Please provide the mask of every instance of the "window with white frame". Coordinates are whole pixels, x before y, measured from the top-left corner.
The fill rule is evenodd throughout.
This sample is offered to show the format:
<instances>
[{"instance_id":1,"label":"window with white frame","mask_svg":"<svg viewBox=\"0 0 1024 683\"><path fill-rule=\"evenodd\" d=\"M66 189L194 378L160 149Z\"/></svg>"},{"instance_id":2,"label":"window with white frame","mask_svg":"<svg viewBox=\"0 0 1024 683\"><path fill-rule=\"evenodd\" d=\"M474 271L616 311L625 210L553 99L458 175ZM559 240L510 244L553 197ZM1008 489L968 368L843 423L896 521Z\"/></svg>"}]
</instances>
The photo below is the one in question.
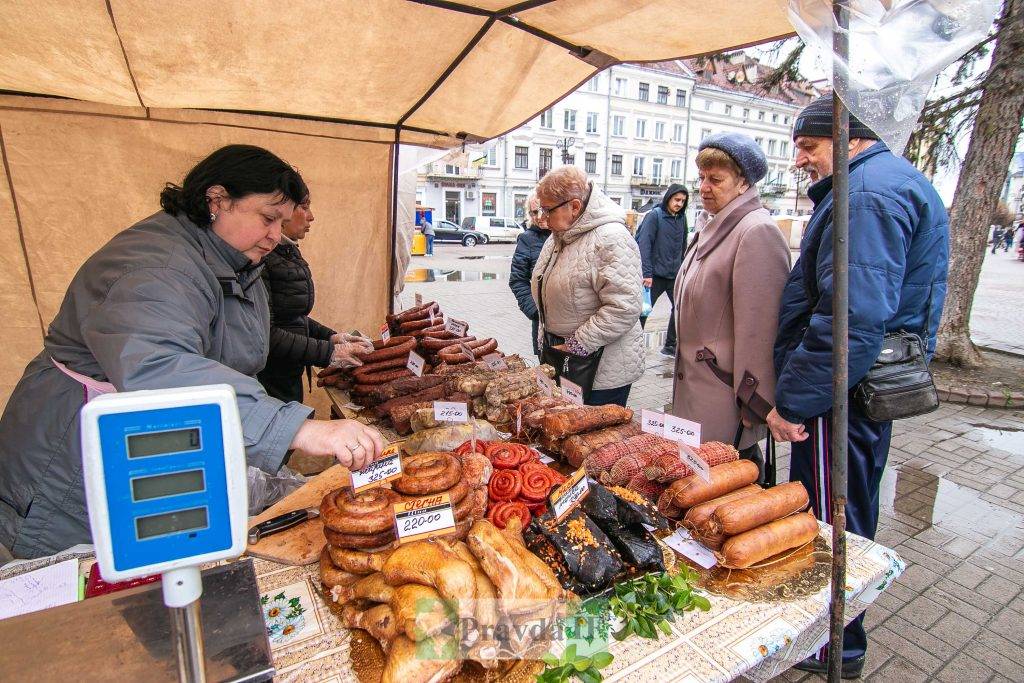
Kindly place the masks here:
<instances>
[{"instance_id":1,"label":"window with white frame","mask_svg":"<svg viewBox=\"0 0 1024 683\"><path fill-rule=\"evenodd\" d=\"M586 133L598 133L598 112L588 112L586 122Z\"/></svg>"},{"instance_id":2,"label":"window with white frame","mask_svg":"<svg viewBox=\"0 0 1024 683\"><path fill-rule=\"evenodd\" d=\"M644 172L644 166L645 158L642 156L634 156L634 162L633 175L638 176L643 176Z\"/></svg>"},{"instance_id":3,"label":"window with white frame","mask_svg":"<svg viewBox=\"0 0 1024 683\"><path fill-rule=\"evenodd\" d=\"M492 167L497 166L497 145L495 145L490 147L487 151L487 159L486 161L487 165Z\"/></svg>"},{"instance_id":4,"label":"window with white frame","mask_svg":"<svg viewBox=\"0 0 1024 683\"><path fill-rule=\"evenodd\" d=\"M626 95L628 83L626 78L622 78L616 77L614 83L614 94L617 95L622 96Z\"/></svg>"},{"instance_id":5,"label":"window with white frame","mask_svg":"<svg viewBox=\"0 0 1024 683\"><path fill-rule=\"evenodd\" d=\"M772 116L772 123L778 123L778 113L773 113Z\"/></svg>"},{"instance_id":6,"label":"window with white frame","mask_svg":"<svg viewBox=\"0 0 1024 683\"><path fill-rule=\"evenodd\" d=\"M612 136L623 137L624 135L624 130L625 116L613 116L612 123Z\"/></svg>"},{"instance_id":7,"label":"window with white frame","mask_svg":"<svg viewBox=\"0 0 1024 683\"><path fill-rule=\"evenodd\" d=\"M749 108L745 108L744 107L742 116L743 120L748 120L750 115L750 110Z\"/></svg>"},{"instance_id":8,"label":"window with white frame","mask_svg":"<svg viewBox=\"0 0 1024 683\"><path fill-rule=\"evenodd\" d=\"M515 146L515 155L514 160L515 168L520 169L528 169L529 151L528 146Z\"/></svg>"},{"instance_id":9,"label":"window with white frame","mask_svg":"<svg viewBox=\"0 0 1024 683\"><path fill-rule=\"evenodd\" d=\"M776 139L769 139L768 142L768 149L767 151L768 155L775 155L777 143Z\"/></svg>"},{"instance_id":10,"label":"window with white frame","mask_svg":"<svg viewBox=\"0 0 1024 683\"><path fill-rule=\"evenodd\" d=\"M755 137L755 141L759 147L764 148L764 139L761 137Z\"/></svg>"},{"instance_id":11,"label":"window with white frame","mask_svg":"<svg viewBox=\"0 0 1024 683\"><path fill-rule=\"evenodd\" d=\"M712 103L710 99L705 99L704 102L704 110L707 111L711 111L712 107Z\"/></svg>"},{"instance_id":12,"label":"window with white frame","mask_svg":"<svg viewBox=\"0 0 1024 683\"><path fill-rule=\"evenodd\" d=\"M679 123L675 123L673 127L673 134L672 141L677 142L682 142L683 138L683 124Z\"/></svg>"},{"instance_id":13,"label":"window with white frame","mask_svg":"<svg viewBox=\"0 0 1024 683\"><path fill-rule=\"evenodd\" d=\"M597 152L585 152L585 172L589 174L597 174Z\"/></svg>"},{"instance_id":14,"label":"window with white frame","mask_svg":"<svg viewBox=\"0 0 1024 683\"><path fill-rule=\"evenodd\" d=\"M652 179L655 184L660 184L662 177L664 159L658 158L654 158L652 164Z\"/></svg>"},{"instance_id":15,"label":"window with white frame","mask_svg":"<svg viewBox=\"0 0 1024 683\"><path fill-rule=\"evenodd\" d=\"M654 129L654 139L659 141L665 139L665 123L660 121L656 121Z\"/></svg>"},{"instance_id":16,"label":"window with white frame","mask_svg":"<svg viewBox=\"0 0 1024 683\"><path fill-rule=\"evenodd\" d=\"M763 111L758 111L758 121L764 121L765 119L765 112Z\"/></svg>"},{"instance_id":17,"label":"window with white frame","mask_svg":"<svg viewBox=\"0 0 1024 683\"><path fill-rule=\"evenodd\" d=\"M790 116L785 116L784 119L784 124L787 125L790 123Z\"/></svg>"},{"instance_id":18,"label":"window with white frame","mask_svg":"<svg viewBox=\"0 0 1024 683\"><path fill-rule=\"evenodd\" d=\"M611 158L611 175L620 176L622 175L622 164L623 158L621 154L613 154Z\"/></svg>"},{"instance_id":19,"label":"window with white frame","mask_svg":"<svg viewBox=\"0 0 1024 683\"><path fill-rule=\"evenodd\" d=\"M710 136L712 132L711 129L710 129L705 128L701 129L701 139L702 141L706 138Z\"/></svg>"},{"instance_id":20,"label":"window with white frame","mask_svg":"<svg viewBox=\"0 0 1024 683\"><path fill-rule=\"evenodd\" d=\"M547 109L541 113L540 118L540 127L545 128L553 128L553 109Z\"/></svg>"},{"instance_id":21,"label":"window with white frame","mask_svg":"<svg viewBox=\"0 0 1024 683\"><path fill-rule=\"evenodd\" d=\"M596 75L590 79L587 84L587 90L593 92L598 92L600 87L600 75Z\"/></svg>"},{"instance_id":22,"label":"window with white frame","mask_svg":"<svg viewBox=\"0 0 1024 683\"><path fill-rule=\"evenodd\" d=\"M785 157L789 155L789 141L783 140L780 144L780 155Z\"/></svg>"},{"instance_id":23,"label":"window with white frame","mask_svg":"<svg viewBox=\"0 0 1024 683\"><path fill-rule=\"evenodd\" d=\"M638 99L642 101L649 101L649 87L650 87L648 83L641 82L639 85L638 95Z\"/></svg>"},{"instance_id":24,"label":"window with white frame","mask_svg":"<svg viewBox=\"0 0 1024 683\"><path fill-rule=\"evenodd\" d=\"M733 108L731 104L726 104L724 107L724 111L725 115L731 115L732 111L732 107Z\"/></svg>"},{"instance_id":25,"label":"window with white frame","mask_svg":"<svg viewBox=\"0 0 1024 683\"><path fill-rule=\"evenodd\" d=\"M681 160L677 159L672 159L670 166L670 177L675 180L681 178Z\"/></svg>"},{"instance_id":26,"label":"window with white frame","mask_svg":"<svg viewBox=\"0 0 1024 683\"><path fill-rule=\"evenodd\" d=\"M576 110L570 109L565 109L564 114L563 128L567 131L576 131Z\"/></svg>"},{"instance_id":27,"label":"window with white frame","mask_svg":"<svg viewBox=\"0 0 1024 683\"><path fill-rule=\"evenodd\" d=\"M665 86L658 86L657 97L657 104L668 104L669 92L669 88Z\"/></svg>"},{"instance_id":28,"label":"window with white frame","mask_svg":"<svg viewBox=\"0 0 1024 683\"><path fill-rule=\"evenodd\" d=\"M681 89L677 89L676 94L675 103L677 107L686 107L686 94L685 90Z\"/></svg>"},{"instance_id":29,"label":"window with white frame","mask_svg":"<svg viewBox=\"0 0 1024 683\"><path fill-rule=\"evenodd\" d=\"M635 133L635 137L642 139L646 138L646 120L638 118L636 121Z\"/></svg>"}]
</instances>

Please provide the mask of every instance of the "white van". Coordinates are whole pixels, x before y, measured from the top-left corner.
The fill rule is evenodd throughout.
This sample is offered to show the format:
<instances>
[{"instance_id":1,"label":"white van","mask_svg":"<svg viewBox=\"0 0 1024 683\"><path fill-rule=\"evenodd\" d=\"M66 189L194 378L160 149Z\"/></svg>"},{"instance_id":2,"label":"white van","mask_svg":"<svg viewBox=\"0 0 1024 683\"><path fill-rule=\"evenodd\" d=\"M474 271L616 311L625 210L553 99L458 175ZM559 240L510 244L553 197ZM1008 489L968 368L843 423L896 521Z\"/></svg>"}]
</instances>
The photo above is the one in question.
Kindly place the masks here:
<instances>
[{"instance_id":1,"label":"white van","mask_svg":"<svg viewBox=\"0 0 1024 683\"><path fill-rule=\"evenodd\" d=\"M513 219L497 217L465 217L462 222L462 229L475 231L485 236L487 242L515 242L524 229Z\"/></svg>"}]
</instances>

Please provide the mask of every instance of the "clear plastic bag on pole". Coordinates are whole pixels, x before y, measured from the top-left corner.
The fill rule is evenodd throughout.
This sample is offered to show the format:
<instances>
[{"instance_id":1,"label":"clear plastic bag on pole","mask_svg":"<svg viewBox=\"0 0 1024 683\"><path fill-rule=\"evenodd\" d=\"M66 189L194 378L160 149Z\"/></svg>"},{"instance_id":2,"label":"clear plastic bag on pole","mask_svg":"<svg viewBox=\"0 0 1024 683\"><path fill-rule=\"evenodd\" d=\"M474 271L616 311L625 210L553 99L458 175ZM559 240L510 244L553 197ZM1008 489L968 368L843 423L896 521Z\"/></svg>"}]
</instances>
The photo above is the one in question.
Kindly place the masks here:
<instances>
[{"instance_id":1,"label":"clear plastic bag on pole","mask_svg":"<svg viewBox=\"0 0 1024 683\"><path fill-rule=\"evenodd\" d=\"M837 92L853 115L879 135L894 153L901 154L913 130L937 75L986 36L1001 6L1000 0L849 0L849 60L842 60L833 54L833 33L838 29L830 0L788 0L789 19L799 35L831 78L833 63L846 77L846 85L837 87Z\"/></svg>"}]
</instances>

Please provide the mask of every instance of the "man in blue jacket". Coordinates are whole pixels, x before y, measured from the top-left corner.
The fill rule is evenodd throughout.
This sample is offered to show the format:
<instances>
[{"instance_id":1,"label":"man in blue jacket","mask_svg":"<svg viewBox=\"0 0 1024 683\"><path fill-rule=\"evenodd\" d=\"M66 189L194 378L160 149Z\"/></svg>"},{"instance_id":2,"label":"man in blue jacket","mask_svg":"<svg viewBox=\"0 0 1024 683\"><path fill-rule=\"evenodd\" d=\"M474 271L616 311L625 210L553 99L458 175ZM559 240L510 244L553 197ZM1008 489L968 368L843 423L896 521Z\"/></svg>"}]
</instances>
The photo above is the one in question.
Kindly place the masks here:
<instances>
[{"instance_id":1,"label":"man in blue jacket","mask_svg":"<svg viewBox=\"0 0 1024 683\"><path fill-rule=\"evenodd\" d=\"M851 116L849 154L849 388L856 386L879 356L884 333L902 330L920 334L932 354L946 291L949 233L945 206L928 180L906 160L891 153L870 129ZM777 377L775 409L768 415L768 424L776 440L792 442L791 479L806 485L817 517L831 522L829 479L832 401L832 97L828 94L809 105L798 117L793 130L797 166L808 172L813 183L807 191L815 206L801 244L801 254L784 290L774 354ZM879 485L888 455L892 422L872 422L850 401L848 431L848 498L846 513L848 531L873 539L879 515ZM862 615L845 627L843 654L843 679L860 677L867 645ZM824 649L796 667L803 670L824 672L828 656Z\"/></svg>"},{"instance_id":2,"label":"man in blue jacket","mask_svg":"<svg viewBox=\"0 0 1024 683\"><path fill-rule=\"evenodd\" d=\"M515 251L512 259L509 282L510 288L516 297L519 308L531 321L534 353L539 356L540 352L538 344L538 310L531 291L531 279L533 270L541 250L550 233L546 228L546 220L539 215L540 202L532 192L527 201L528 216L526 229L518 236Z\"/></svg>"},{"instance_id":3,"label":"man in blue jacket","mask_svg":"<svg viewBox=\"0 0 1024 683\"><path fill-rule=\"evenodd\" d=\"M687 244L687 221L685 213L688 203L688 192L682 184L671 184L665 194L661 204L648 212L642 222L636 236L641 256L644 286L651 289L651 306L656 304L662 293L667 294L672 305L664 346L661 351L662 355L676 357L676 336L673 295L675 282ZM645 325L647 317L640 317L641 326Z\"/></svg>"}]
</instances>

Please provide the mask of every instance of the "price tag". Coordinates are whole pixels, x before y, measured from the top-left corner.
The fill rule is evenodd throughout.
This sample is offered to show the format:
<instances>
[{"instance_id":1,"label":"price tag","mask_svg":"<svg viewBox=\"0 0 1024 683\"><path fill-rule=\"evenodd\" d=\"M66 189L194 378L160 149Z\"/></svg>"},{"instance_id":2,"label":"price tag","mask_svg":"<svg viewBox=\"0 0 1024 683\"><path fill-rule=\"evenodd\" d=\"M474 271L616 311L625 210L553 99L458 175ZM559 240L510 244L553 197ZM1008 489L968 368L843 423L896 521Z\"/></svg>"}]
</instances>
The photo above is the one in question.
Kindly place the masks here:
<instances>
[{"instance_id":1,"label":"price tag","mask_svg":"<svg viewBox=\"0 0 1024 683\"><path fill-rule=\"evenodd\" d=\"M399 449L395 448L392 453L373 462L362 470L350 472L351 486L354 493L377 487L386 482L399 478L402 474L401 456Z\"/></svg>"},{"instance_id":2,"label":"price tag","mask_svg":"<svg viewBox=\"0 0 1024 683\"><path fill-rule=\"evenodd\" d=\"M508 366L503 357L496 353L484 355L482 359L485 363L488 369L496 371L507 370Z\"/></svg>"},{"instance_id":3,"label":"price tag","mask_svg":"<svg viewBox=\"0 0 1024 683\"><path fill-rule=\"evenodd\" d=\"M663 539L666 544L674 550L693 561L705 569L709 569L713 567L718 563L712 551L692 538L686 529L679 528L676 533Z\"/></svg>"},{"instance_id":4,"label":"price tag","mask_svg":"<svg viewBox=\"0 0 1024 683\"><path fill-rule=\"evenodd\" d=\"M564 396L570 401L581 406L584 404L583 395L583 391L581 386L563 377L559 382L561 388Z\"/></svg>"},{"instance_id":5,"label":"price tag","mask_svg":"<svg viewBox=\"0 0 1024 683\"><path fill-rule=\"evenodd\" d=\"M445 324L445 330L459 338L464 337L468 327L466 323L458 321L453 318L449 317Z\"/></svg>"},{"instance_id":6,"label":"price tag","mask_svg":"<svg viewBox=\"0 0 1024 683\"><path fill-rule=\"evenodd\" d=\"M416 293L414 296L414 300L416 308L417 307L422 306L423 302L423 298L421 293Z\"/></svg>"},{"instance_id":7,"label":"price tag","mask_svg":"<svg viewBox=\"0 0 1024 683\"><path fill-rule=\"evenodd\" d=\"M544 454L540 454L539 461L545 464L550 464L555 462L555 460L548 456Z\"/></svg>"},{"instance_id":8,"label":"price tag","mask_svg":"<svg viewBox=\"0 0 1024 683\"><path fill-rule=\"evenodd\" d=\"M515 430L516 436L520 435L522 431L522 407L521 403L516 403L516 420L515 424L516 432Z\"/></svg>"},{"instance_id":9,"label":"price tag","mask_svg":"<svg viewBox=\"0 0 1024 683\"><path fill-rule=\"evenodd\" d=\"M422 376L424 368L425 362L424 358L420 356L414 351L410 351L406 367L416 376Z\"/></svg>"},{"instance_id":10,"label":"price tag","mask_svg":"<svg viewBox=\"0 0 1024 683\"><path fill-rule=\"evenodd\" d=\"M641 421L642 431L660 436L664 435L665 422L664 421L664 414L656 411L646 409L642 409L641 416Z\"/></svg>"},{"instance_id":11,"label":"price tag","mask_svg":"<svg viewBox=\"0 0 1024 683\"><path fill-rule=\"evenodd\" d=\"M557 522L561 522L572 510L576 508L589 493L589 487L585 467L581 467L569 477L567 481L555 489L549 497L550 505Z\"/></svg>"},{"instance_id":12,"label":"price tag","mask_svg":"<svg viewBox=\"0 0 1024 683\"><path fill-rule=\"evenodd\" d=\"M669 415L664 415L664 437L697 448L701 445L701 426L699 423Z\"/></svg>"},{"instance_id":13,"label":"price tag","mask_svg":"<svg viewBox=\"0 0 1024 683\"><path fill-rule=\"evenodd\" d=\"M433 404L435 420L442 422L463 423L468 421L468 405L464 402L449 402L435 401Z\"/></svg>"},{"instance_id":14,"label":"price tag","mask_svg":"<svg viewBox=\"0 0 1024 683\"><path fill-rule=\"evenodd\" d=\"M432 328L435 324L436 319L433 307L432 306L429 310L429 315L430 325Z\"/></svg>"},{"instance_id":15,"label":"price tag","mask_svg":"<svg viewBox=\"0 0 1024 683\"><path fill-rule=\"evenodd\" d=\"M468 361L472 363L475 361L475 356L473 352L469 347L464 344L460 343L459 346L461 351L463 355L467 357Z\"/></svg>"},{"instance_id":16,"label":"price tag","mask_svg":"<svg viewBox=\"0 0 1024 683\"><path fill-rule=\"evenodd\" d=\"M389 329L386 323L381 326L380 330L380 334L382 341L387 342L391 337Z\"/></svg>"},{"instance_id":17,"label":"price tag","mask_svg":"<svg viewBox=\"0 0 1024 683\"><path fill-rule=\"evenodd\" d=\"M535 375L538 386L546 397L551 397L553 393L554 385L553 381L548 377L540 367L535 368Z\"/></svg>"},{"instance_id":18,"label":"price tag","mask_svg":"<svg viewBox=\"0 0 1024 683\"><path fill-rule=\"evenodd\" d=\"M408 500L393 505L396 534L401 544L432 537L450 534L455 531L456 524L448 493L442 493L431 496Z\"/></svg>"},{"instance_id":19,"label":"price tag","mask_svg":"<svg viewBox=\"0 0 1024 683\"><path fill-rule=\"evenodd\" d=\"M706 462L696 454L692 448L684 443L679 442L680 460L687 465L704 481L710 483L711 479L710 468Z\"/></svg>"}]
</instances>

